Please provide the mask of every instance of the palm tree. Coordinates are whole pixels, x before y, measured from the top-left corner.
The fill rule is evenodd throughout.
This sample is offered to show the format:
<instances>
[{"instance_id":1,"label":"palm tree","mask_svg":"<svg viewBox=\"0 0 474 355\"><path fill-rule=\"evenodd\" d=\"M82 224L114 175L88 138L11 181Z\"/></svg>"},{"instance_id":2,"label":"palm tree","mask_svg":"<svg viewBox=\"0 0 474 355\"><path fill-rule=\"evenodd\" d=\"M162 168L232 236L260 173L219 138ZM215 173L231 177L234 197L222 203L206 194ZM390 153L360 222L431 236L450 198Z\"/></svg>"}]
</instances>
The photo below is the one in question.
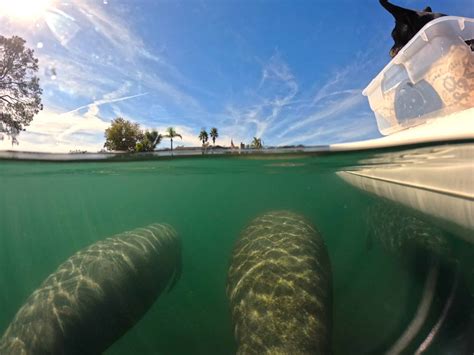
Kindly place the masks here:
<instances>
[{"instance_id":1,"label":"palm tree","mask_svg":"<svg viewBox=\"0 0 474 355\"><path fill-rule=\"evenodd\" d=\"M209 137L208 138L208 134L204 128L203 129L202 128L198 137L201 142L202 142L203 146L207 142Z\"/></svg>"},{"instance_id":2,"label":"palm tree","mask_svg":"<svg viewBox=\"0 0 474 355\"><path fill-rule=\"evenodd\" d=\"M135 147L135 151L140 152L151 152L155 150L156 146L160 143L162 139L162 135L160 134L155 130L149 131L147 130L141 134L141 136Z\"/></svg>"},{"instance_id":3,"label":"palm tree","mask_svg":"<svg viewBox=\"0 0 474 355\"><path fill-rule=\"evenodd\" d=\"M173 138L178 137L182 139L182 136L175 131L174 127L168 127L166 130L167 134L162 137L169 138L170 138L171 148L171 153L173 150Z\"/></svg>"},{"instance_id":4,"label":"palm tree","mask_svg":"<svg viewBox=\"0 0 474 355\"><path fill-rule=\"evenodd\" d=\"M261 149L263 146L261 138L254 137L252 143L251 142L251 147L255 149Z\"/></svg>"},{"instance_id":5,"label":"palm tree","mask_svg":"<svg viewBox=\"0 0 474 355\"><path fill-rule=\"evenodd\" d=\"M162 135L157 132L159 131L154 130L150 131L146 130L144 134L145 139L149 142L151 150L152 152L156 147L156 146L160 144L162 139Z\"/></svg>"},{"instance_id":6,"label":"palm tree","mask_svg":"<svg viewBox=\"0 0 474 355\"><path fill-rule=\"evenodd\" d=\"M218 132L217 128L211 128L210 132L209 134L213 142L213 145L215 145L215 141L217 137L218 139Z\"/></svg>"}]
</instances>

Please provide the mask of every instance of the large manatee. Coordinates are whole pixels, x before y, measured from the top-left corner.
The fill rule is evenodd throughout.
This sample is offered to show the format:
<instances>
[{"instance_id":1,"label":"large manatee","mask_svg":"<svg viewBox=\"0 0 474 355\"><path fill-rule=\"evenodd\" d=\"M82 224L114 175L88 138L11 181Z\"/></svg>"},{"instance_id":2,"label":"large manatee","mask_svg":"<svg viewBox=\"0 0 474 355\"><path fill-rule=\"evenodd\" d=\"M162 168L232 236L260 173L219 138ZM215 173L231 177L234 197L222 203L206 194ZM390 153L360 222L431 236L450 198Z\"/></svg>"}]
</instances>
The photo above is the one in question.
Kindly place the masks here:
<instances>
[{"instance_id":1,"label":"large manatee","mask_svg":"<svg viewBox=\"0 0 474 355\"><path fill-rule=\"evenodd\" d=\"M331 269L328 253L323 240L317 230L303 216L287 211L275 211L263 215L255 219L242 233L234 248L228 273L227 295L229 299L236 340L238 344L238 354L326 354L330 352L331 332L331 298L332 292Z\"/></svg>"},{"instance_id":2,"label":"large manatee","mask_svg":"<svg viewBox=\"0 0 474 355\"><path fill-rule=\"evenodd\" d=\"M180 275L181 267L181 244L175 231L170 225L160 224L153 224L144 228L140 228L120 234L95 243L73 255L48 277L19 310L0 341L0 354L94 354L101 353L140 319L167 285L171 287Z\"/></svg>"}]
</instances>

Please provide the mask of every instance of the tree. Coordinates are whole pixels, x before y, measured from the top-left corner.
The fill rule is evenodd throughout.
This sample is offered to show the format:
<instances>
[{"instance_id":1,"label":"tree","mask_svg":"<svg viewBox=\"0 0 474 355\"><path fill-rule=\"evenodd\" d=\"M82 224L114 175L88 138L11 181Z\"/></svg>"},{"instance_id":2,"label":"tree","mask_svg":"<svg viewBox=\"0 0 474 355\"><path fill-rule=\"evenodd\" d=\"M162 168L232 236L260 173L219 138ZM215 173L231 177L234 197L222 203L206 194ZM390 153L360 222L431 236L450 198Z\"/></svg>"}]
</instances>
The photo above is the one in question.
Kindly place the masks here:
<instances>
[{"instance_id":1,"label":"tree","mask_svg":"<svg viewBox=\"0 0 474 355\"><path fill-rule=\"evenodd\" d=\"M24 127L29 125L33 118L44 107L41 103L41 98L42 90L39 84L39 78L35 75L38 70L38 59L34 57L34 50L25 47L25 40L17 36L13 36L9 38L0 35L0 133L4 133L12 137L14 143L15 138Z\"/></svg>"},{"instance_id":2,"label":"tree","mask_svg":"<svg viewBox=\"0 0 474 355\"><path fill-rule=\"evenodd\" d=\"M198 137L201 142L202 142L203 146L207 142L209 137L208 134L204 128L203 129L202 128Z\"/></svg>"},{"instance_id":3,"label":"tree","mask_svg":"<svg viewBox=\"0 0 474 355\"><path fill-rule=\"evenodd\" d=\"M143 138L143 134L140 128L139 124L131 122L119 117L111 121L111 126L105 130L105 135L106 141L104 147L109 150L120 151L127 151L131 152L135 150L137 142Z\"/></svg>"},{"instance_id":4,"label":"tree","mask_svg":"<svg viewBox=\"0 0 474 355\"><path fill-rule=\"evenodd\" d=\"M208 140L209 137L207 131L206 132L205 128L202 128L198 137L201 142L202 142L202 154L204 154L207 149L208 145L209 145Z\"/></svg>"},{"instance_id":5,"label":"tree","mask_svg":"<svg viewBox=\"0 0 474 355\"><path fill-rule=\"evenodd\" d=\"M261 149L263 146L261 138L254 137L252 142L251 144L251 148L256 149Z\"/></svg>"},{"instance_id":6,"label":"tree","mask_svg":"<svg viewBox=\"0 0 474 355\"><path fill-rule=\"evenodd\" d=\"M137 142L135 147L135 151L140 152L150 152L154 151L157 145L161 143L162 137L156 130L148 131L148 130L144 132L143 133L141 137L140 137L138 142Z\"/></svg>"},{"instance_id":7,"label":"tree","mask_svg":"<svg viewBox=\"0 0 474 355\"><path fill-rule=\"evenodd\" d=\"M168 127L166 131L168 133L162 137L169 138L170 138L171 147L171 151L173 151L173 138L178 137L182 139L182 136L176 132L174 128L172 127Z\"/></svg>"},{"instance_id":8,"label":"tree","mask_svg":"<svg viewBox=\"0 0 474 355\"><path fill-rule=\"evenodd\" d=\"M218 132L217 128L211 128L210 132L210 136L213 142L213 145L215 145L215 141L217 137L218 139Z\"/></svg>"}]
</instances>

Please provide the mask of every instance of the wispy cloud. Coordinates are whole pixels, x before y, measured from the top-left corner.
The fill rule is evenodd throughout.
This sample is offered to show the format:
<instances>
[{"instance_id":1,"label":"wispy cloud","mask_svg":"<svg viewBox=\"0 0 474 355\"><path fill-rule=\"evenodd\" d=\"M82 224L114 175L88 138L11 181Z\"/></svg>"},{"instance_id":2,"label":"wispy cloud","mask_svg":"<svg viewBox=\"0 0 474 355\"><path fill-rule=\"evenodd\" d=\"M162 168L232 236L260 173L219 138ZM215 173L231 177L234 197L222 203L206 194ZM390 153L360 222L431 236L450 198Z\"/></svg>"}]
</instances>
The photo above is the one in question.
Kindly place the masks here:
<instances>
[{"instance_id":1,"label":"wispy cloud","mask_svg":"<svg viewBox=\"0 0 474 355\"><path fill-rule=\"evenodd\" d=\"M199 108L199 102L179 86L189 85L188 81L177 68L166 61L163 57L150 51L141 38L130 29L130 22L119 17L106 10L107 6L98 6L97 4L84 2L78 10L85 16L83 20L89 23L83 27L96 29L93 35L99 34L104 42L110 47L96 53L97 57L106 62L108 67L112 67L114 71L121 74L123 78L139 82L145 90L154 91L164 95L179 105L190 105L194 108ZM114 53L114 57L110 58L110 53ZM94 46L94 48L101 48L101 46ZM150 62L154 63L151 68Z\"/></svg>"},{"instance_id":2,"label":"wispy cloud","mask_svg":"<svg viewBox=\"0 0 474 355\"><path fill-rule=\"evenodd\" d=\"M153 92L159 95L160 104L174 108L184 106L197 110L201 109L199 101L188 92L187 87L192 91L196 88L181 72L158 53L153 52L133 30L133 21L117 14L120 5L106 5L101 2L78 2L69 3L56 3L56 7L48 10L43 20L38 22L35 31L30 31L12 22L5 22L0 27L5 34L12 33L23 35L31 45L42 44L36 50L36 54L40 61L41 75L41 82L45 92L44 99L45 104L56 105L54 92L58 90L71 99L94 99L121 86L126 82L133 82L139 92Z\"/></svg>"},{"instance_id":3,"label":"wispy cloud","mask_svg":"<svg viewBox=\"0 0 474 355\"><path fill-rule=\"evenodd\" d=\"M326 96L320 98L317 102L325 102L315 107L313 112L306 117L294 123L280 135L278 135L279 138L286 136L297 130L307 127L313 127L315 123L324 119L332 119L337 115L349 111L361 103L365 101L365 99L362 95L360 90L346 90L326 94ZM322 100L329 98L331 100Z\"/></svg>"},{"instance_id":4,"label":"wispy cloud","mask_svg":"<svg viewBox=\"0 0 474 355\"><path fill-rule=\"evenodd\" d=\"M325 124L306 132L295 135L289 136L281 141L280 145L305 144L311 145L318 144L332 144L336 143L367 139L371 137L378 136L377 129L371 114L362 114L360 115L354 115L342 123L337 120L332 120Z\"/></svg>"},{"instance_id":5,"label":"wispy cloud","mask_svg":"<svg viewBox=\"0 0 474 355\"><path fill-rule=\"evenodd\" d=\"M360 58L333 73L328 79L311 89L301 90L297 79L280 55L276 54L266 63L262 64L262 73L260 82L255 88L249 91L255 103L242 108L235 105L227 105L225 113L233 119L226 120L228 132L233 136L247 141L254 136L261 137L269 144L281 145L302 143L309 144L317 144L324 136L325 142L332 141L340 141L340 137L347 139L352 139L364 136L366 131L373 132L373 124L365 130L353 129L351 119L356 120L355 116L362 115L373 120L367 105L367 99L362 96L362 87L354 87L354 77L369 64L367 58ZM344 134L346 125L351 135Z\"/></svg>"},{"instance_id":6,"label":"wispy cloud","mask_svg":"<svg viewBox=\"0 0 474 355\"><path fill-rule=\"evenodd\" d=\"M286 107L290 105L297 94L299 90L297 81L287 64L281 58L280 54L276 53L267 62L262 65L261 78L256 88L249 90L249 95L254 103L246 107L242 107L237 104L230 104L225 108L225 112L223 116L227 116L231 118L231 122L227 121L227 126L226 130L239 140L247 140L253 136L261 137L265 135L267 131L282 118L282 114Z\"/></svg>"},{"instance_id":7,"label":"wispy cloud","mask_svg":"<svg viewBox=\"0 0 474 355\"><path fill-rule=\"evenodd\" d=\"M137 94L133 95L114 98L106 98L98 100L95 101L89 104L81 106L70 111L64 114L69 114L81 111L81 110L88 109L88 111L94 111L94 112L98 111L99 106L106 104L114 103L124 101L143 96L147 95L149 93L140 93L142 94Z\"/></svg>"}]
</instances>

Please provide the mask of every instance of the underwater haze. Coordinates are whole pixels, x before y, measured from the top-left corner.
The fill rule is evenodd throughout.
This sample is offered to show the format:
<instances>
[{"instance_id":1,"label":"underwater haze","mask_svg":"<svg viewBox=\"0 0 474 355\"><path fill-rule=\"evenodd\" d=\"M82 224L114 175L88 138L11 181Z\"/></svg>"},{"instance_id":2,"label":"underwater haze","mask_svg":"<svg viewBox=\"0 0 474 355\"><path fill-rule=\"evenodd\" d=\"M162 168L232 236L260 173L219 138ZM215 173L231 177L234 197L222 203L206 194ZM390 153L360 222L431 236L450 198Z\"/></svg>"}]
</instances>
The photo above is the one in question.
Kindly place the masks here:
<instances>
[{"instance_id":1,"label":"underwater haze","mask_svg":"<svg viewBox=\"0 0 474 355\"><path fill-rule=\"evenodd\" d=\"M212 155L185 157L120 160L56 162L0 159L0 335L4 332L29 295L62 263L77 251L107 237L154 223L167 223L176 229L182 244L182 275L172 290L162 293L141 320L106 351L107 355L132 354L236 354L237 348L226 290L227 275L233 247L240 234L251 221L266 212L277 210L292 211L305 217L317 228L327 247L332 275L332 350L334 354L375 354L389 350L401 336L417 313L434 259L439 259L436 266L437 285L425 320L404 350L413 353L428 336L451 299L447 314L426 353L438 354L468 350L473 345L462 341L471 335L474 309L473 270L468 257L474 255L472 241L433 219L356 188L339 177L336 172L358 169L376 156L375 166L383 165L388 152L402 158L418 150L430 158L430 152L461 146L470 152L464 163L472 164L474 144L464 143L412 148L409 153L402 148L382 151L331 153L296 152L275 154ZM378 216L371 218L371 209L379 204L404 216L399 222L407 229L391 225ZM440 243L423 247L426 234L439 236ZM414 244L403 245L405 236L417 240ZM449 169L442 170L450 180Z\"/></svg>"}]
</instances>

